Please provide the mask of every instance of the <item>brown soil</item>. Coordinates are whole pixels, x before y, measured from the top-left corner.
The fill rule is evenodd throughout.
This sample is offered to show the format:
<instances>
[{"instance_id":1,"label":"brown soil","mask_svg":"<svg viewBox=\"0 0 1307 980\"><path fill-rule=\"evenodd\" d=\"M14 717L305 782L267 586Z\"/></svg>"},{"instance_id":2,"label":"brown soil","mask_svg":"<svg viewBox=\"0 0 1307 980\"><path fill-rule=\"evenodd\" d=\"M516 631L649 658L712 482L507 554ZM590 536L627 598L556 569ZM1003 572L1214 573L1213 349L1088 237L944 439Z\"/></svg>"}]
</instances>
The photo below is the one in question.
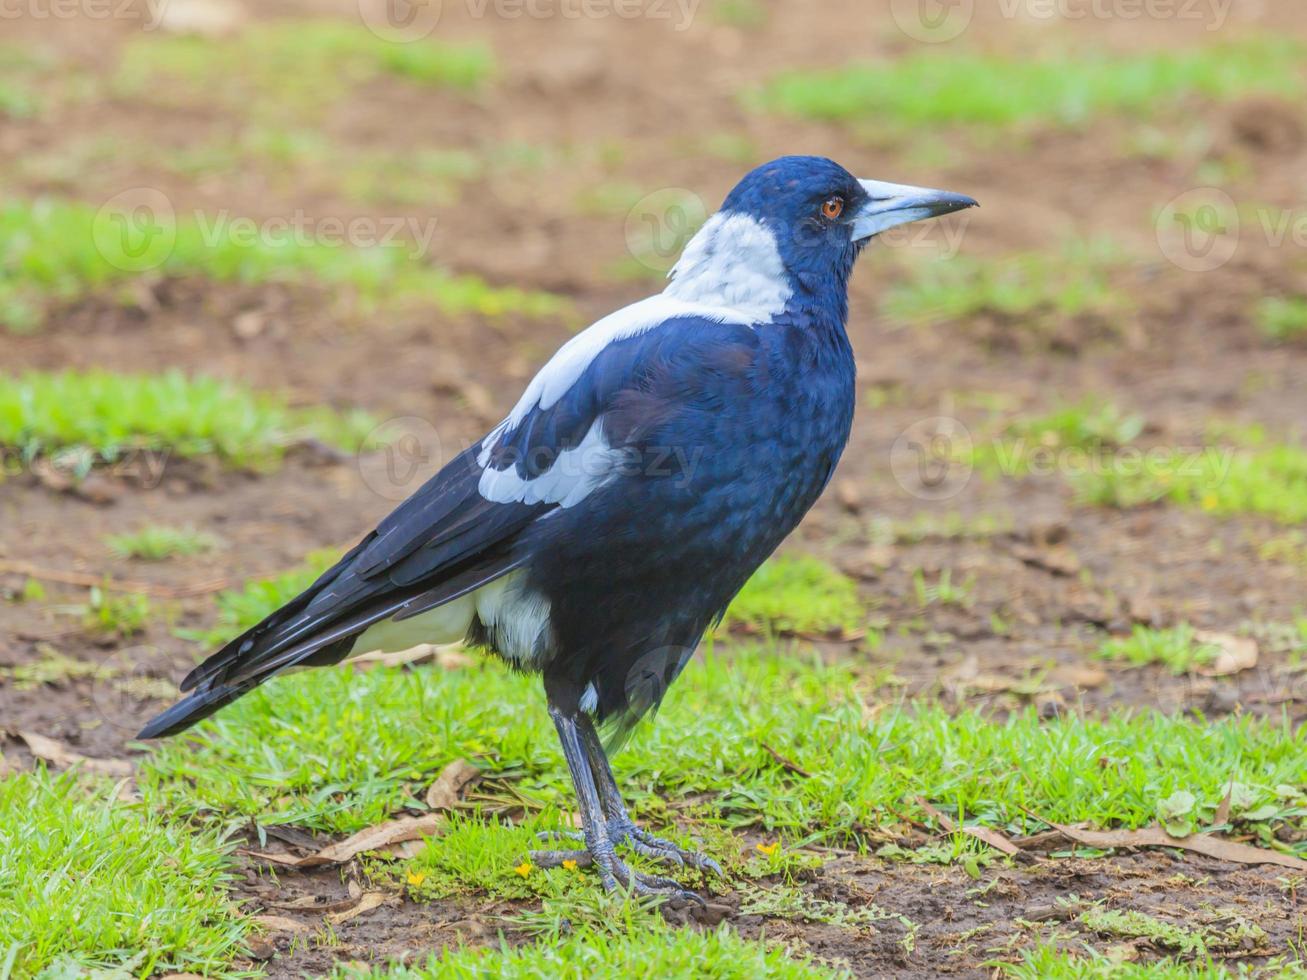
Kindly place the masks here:
<instances>
[{"instance_id":1,"label":"brown soil","mask_svg":"<svg viewBox=\"0 0 1307 980\"><path fill-rule=\"evenodd\" d=\"M1092 393L1146 414L1156 445L1198 445L1208 421L1258 422L1280 436L1296 436L1307 412L1307 347L1263 342L1250 312L1265 293L1304 283L1303 255L1246 237L1235 260L1211 273L1182 272L1157 251L1150 216L1181 191L1204 184L1203 160L1226 159L1242 203L1299 208L1307 155L1300 107L1262 100L1234 107L1193 106L1193 119L1158 121L1168 133L1200 121L1210 136L1202 150L1162 160L1125 152L1131 126L1110 122L985 147L950 141L945 163L912 164L906 146L865 144L838 127L782 120L746 110L733 94L784 66L821 66L912 51L885 11L846 1L767 6L767 25L746 31L717 22L705 5L686 32L651 20L477 19L446 2L441 37L485 39L506 69L497 86L473 101L382 78L343 102L322 124L339 145L393 153L526 142L556 149L560 162L488 175L447 204L386 209L347 198L324 160L321 172L178 175L162 164L171 152L232 137L241 121L215 109L132 102L100 87L35 120L0 120L0 170L8 194L64 193L97 204L126 187L160 187L178 207L247 215L436 216L434 255L442 265L503 283L561 291L587 320L649 291L649 285L615 282L604 270L626 253L622 216L587 214L575 201L602 180L692 189L712 206L743 168L705 151L707 136L743 136L762 160L786 152L826 153L861 173L968 191L985 205L966 220L962 252L975 258L1057 246L1069 236L1112 235L1135 255L1115 283L1139 305L1114 323L1063 323L1048 342L1030 343L1019 325L997 322L904 329L881 314L884 285L913 250L873 248L855 279L850 330L867 396L835 484L791 546L827 556L856 576L890 632L874 655L855 643L825 643L829 654L891 665L911 693L1003 710L1033 701L1046 711L1161 705L1169 710L1307 715L1307 689L1295 659L1264 645L1258 668L1216 680L1105 665L1089 657L1106 632L1186 621L1213 631L1292 621L1303 607L1304 566L1261 559L1258 548L1286 531L1267 519L1221 519L1161 506L1123 512L1077 506L1060 478L972 479L951 499L927 502L902 489L890 469L896 438L927 417L952 416L978 437L993 431L993 412L1036 412ZM0 483L0 569L20 566L149 582L162 589L237 581L295 566L307 551L349 543L510 405L524 381L575 323L409 314L357 317L320 289L167 281L141 284L132 304L101 294L55 310L47 329L25 338L0 334L5 368L195 369L289 392L297 403L361 407L417 433L425 452L406 481L390 477L385 456L343 460L297 450L275 474L230 473L172 460L161 474L104 473L100 494L66 494L27 474ZM717 898L743 935L786 939L866 976L981 975L1069 915L1056 903L1070 894L1189 922L1206 907L1235 907L1270 937L1243 957L1284 954L1300 928L1296 898L1272 872L1156 853L1097 860L1062 859L982 873L840 856L807 883L819 896L874 903L917 924L915 936L893 919L860 931L738 914L739 895ZM173 617L128 640L99 638L57 607L85 600L85 587L49 583L46 601L0 603L0 667L31 661L44 645L157 682L173 678L198 652L172 632L212 617L207 596L160 600ZM323 971L335 960L422 954L458 939L492 942L509 908L469 902L416 905L398 898L337 928L341 945L327 948L274 936L273 977ZM79 680L21 692L0 682L0 729L40 731L94 757L121 757L138 721L163 701L126 699ZM1144 20L1023 24L978 12L972 38L999 49L1028 52L1050 41L1127 48L1211 41L1197 26ZM138 26L126 22L5 20L14 40L40 44L102 80ZM113 559L102 537L148 523L203 527L225 541L216 556L151 564ZM280 872L276 879L249 869L239 890L259 912L308 894L341 899L348 874ZM16 171L14 163L99 139L145 148L65 180ZM946 569L976 582L968 606L919 608L912 578ZM1307 10L1238 2L1222 37L1249 26L1305 35ZM938 533L886 543L879 521L945 523L953 514L985 534ZM352 2L250 4L253 16L354 13ZM0 593L20 593L27 576L0 570ZM1 744L10 761L31 762L15 738ZM1047 670L1036 692L1018 682Z\"/></svg>"}]
</instances>

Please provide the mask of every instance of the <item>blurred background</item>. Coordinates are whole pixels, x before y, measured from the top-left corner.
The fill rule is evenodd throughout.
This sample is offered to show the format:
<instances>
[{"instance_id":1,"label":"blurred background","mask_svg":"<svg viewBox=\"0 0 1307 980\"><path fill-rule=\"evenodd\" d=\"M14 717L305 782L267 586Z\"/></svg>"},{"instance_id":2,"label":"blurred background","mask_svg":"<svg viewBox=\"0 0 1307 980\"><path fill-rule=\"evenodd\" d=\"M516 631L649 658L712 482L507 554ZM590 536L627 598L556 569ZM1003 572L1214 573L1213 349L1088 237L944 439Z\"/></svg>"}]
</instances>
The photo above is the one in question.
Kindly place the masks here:
<instances>
[{"instance_id":1,"label":"blurred background","mask_svg":"<svg viewBox=\"0 0 1307 980\"><path fill-rule=\"evenodd\" d=\"M889 234L867 251L854 276L849 330L859 362L859 410L852 442L829 493L785 550L795 576L830 576L857 595L855 610L805 619L785 603L739 616L732 636L776 630L869 673L891 694L1054 717L1071 705L1302 716L1307 495L1307 61L1307 8L1274 0L804 0L0 0L0 593L0 727L41 733L94 757L114 758L198 653L295 587L504 414L530 376L565 338L606 312L657 290L683 244L746 170L781 153L829 155L859 176L946 188L978 197L981 210Z\"/></svg>"}]
</instances>

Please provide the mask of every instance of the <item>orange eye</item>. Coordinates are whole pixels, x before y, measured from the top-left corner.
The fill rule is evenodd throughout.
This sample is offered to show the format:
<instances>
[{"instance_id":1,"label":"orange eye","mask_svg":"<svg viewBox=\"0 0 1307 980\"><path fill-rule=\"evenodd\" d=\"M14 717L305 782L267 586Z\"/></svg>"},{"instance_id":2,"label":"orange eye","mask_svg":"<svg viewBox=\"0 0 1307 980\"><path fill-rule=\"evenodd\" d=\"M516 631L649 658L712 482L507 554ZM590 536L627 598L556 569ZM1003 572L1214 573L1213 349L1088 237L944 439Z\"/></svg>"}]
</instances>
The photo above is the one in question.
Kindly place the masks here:
<instances>
[{"instance_id":1,"label":"orange eye","mask_svg":"<svg viewBox=\"0 0 1307 980\"><path fill-rule=\"evenodd\" d=\"M844 208L844 202L842 198L838 196L833 196L825 201L821 207L821 211L824 217L831 220L835 220L841 215Z\"/></svg>"}]
</instances>

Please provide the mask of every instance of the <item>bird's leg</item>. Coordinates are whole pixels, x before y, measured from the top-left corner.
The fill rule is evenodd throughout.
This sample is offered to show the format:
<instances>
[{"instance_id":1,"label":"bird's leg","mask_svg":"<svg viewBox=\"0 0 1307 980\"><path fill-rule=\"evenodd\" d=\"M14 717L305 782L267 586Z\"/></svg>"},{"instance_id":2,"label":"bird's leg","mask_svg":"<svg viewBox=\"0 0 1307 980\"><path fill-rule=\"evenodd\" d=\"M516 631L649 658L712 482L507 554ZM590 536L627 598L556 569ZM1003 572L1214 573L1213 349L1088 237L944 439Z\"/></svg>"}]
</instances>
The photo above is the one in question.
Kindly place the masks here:
<instances>
[{"instance_id":1,"label":"bird's leg","mask_svg":"<svg viewBox=\"0 0 1307 980\"><path fill-rule=\"evenodd\" d=\"M668 895L702 903L698 896L685 890L675 880L631 871L616 855L610 829L578 723L578 715L566 713L550 705L549 710L554 721L577 795L582 820L585 851L535 851L531 856L541 867L554 867L566 860L576 860L578 865L594 863L605 889L612 891L619 887L626 888L639 895Z\"/></svg>"},{"instance_id":2,"label":"bird's leg","mask_svg":"<svg viewBox=\"0 0 1307 980\"><path fill-rule=\"evenodd\" d=\"M681 865L688 865L700 870L710 870L720 876L724 875L720 865L708 856L682 848L671 842L644 831L629 816L594 724L588 716L582 715L577 722L599 795L608 818L610 839L615 843L627 840L636 852L648 857Z\"/></svg>"}]
</instances>

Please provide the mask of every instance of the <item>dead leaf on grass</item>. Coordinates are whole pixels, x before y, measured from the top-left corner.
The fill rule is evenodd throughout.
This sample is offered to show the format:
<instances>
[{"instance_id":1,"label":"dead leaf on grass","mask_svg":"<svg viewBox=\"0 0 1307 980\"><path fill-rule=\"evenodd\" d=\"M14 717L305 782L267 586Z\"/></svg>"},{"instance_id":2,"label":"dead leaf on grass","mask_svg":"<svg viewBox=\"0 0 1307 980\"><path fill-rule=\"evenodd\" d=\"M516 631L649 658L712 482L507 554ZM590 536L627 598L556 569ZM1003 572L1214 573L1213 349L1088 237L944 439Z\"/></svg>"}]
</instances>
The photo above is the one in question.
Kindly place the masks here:
<instances>
[{"instance_id":1,"label":"dead leaf on grass","mask_svg":"<svg viewBox=\"0 0 1307 980\"><path fill-rule=\"evenodd\" d=\"M270 901L266 903L268 907L288 911L292 911L325 914L340 912L353 906L358 899L354 896L334 902L322 903L318 902L315 896L308 895L286 902L280 902Z\"/></svg>"},{"instance_id":2,"label":"dead leaf on grass","mask_svg":"<svg viewBox=\"0 0 1307 980\"><path fill-rule=\"evenodd\" d=\"M20 731L18 735L27 745L32 754L36 757L60 767L66 768L79 765L88 771L114 776L130 776L133 770L131 764L125 760L90 758L77 753L58 741L36 733Z\"/></svg>"},{"instance_id":3,"label":"dead leaf on grass","mask_svg":"<svg viewBox=\"0 0 1307 980\"><path fill-rule=\"evenodd\" d=\"M283 916L267 914L254 916L253 921L270 932L293 932L308 931L312 928L308 924Z\"/></svg>"},{"instance_id":4,"label":"dead leaf on grass","mask_svg":"<svg viewBox=\"0 0 1307 980\"><path fill-rule=\"evenodd\" d=\"M1272 864L1300 870L1307 870L1307 862L1289 854L1232 841L1209 834L1194 834L1181 838L1174 837L1158 826L1136 830L1092 831L1057 824L1031 813L1030 815L1045 822L1069 839L1084 846L1099 848L1125 848L1168 847L1191 851L1228 862L1253 865Z\"/></svg>"},{"instance_id":5,"label":"dead leaf on grass","mask_svg":"<svg viewBox=\"0 0 1307 980\"><path fill-rule=\"evenodd\" d=\"M1212 663L1200 668L1198 672L1206 676L1226 676L1256 667L1259 660L1259 648L1256 639L1224 633L1195 630L1194 637L1196 642L1216 647L1218 651L1216 658Z\"/></svg>"},{"instance_id":6,"label":"dead leaf on grass","mask_svg":"<svg viewBox=\"0 0 1307 980\"><path fill-rule=\"evenodd\" d=\"M428 789L425 795L426 804L434 810L452 810L460 801L463 793L481 774L480 769L465 759L458 759L448 764Z\"/></svg>"},{"instance_id":7,"label":"dead leaf on grass","mask_svg":"<svg viewBox=\"0 0 1307 980\"><path fill-rule=\"evenodd\" d=\"M443 819L442 815L433 813L418 817L406 817L384 822L365 829L339 842L329 845L310 855L299 857L292 855L251 851L247 852L253 857L296 868L310 868L330 864L342 864L363 852L381 850L392 844L420 839L435 833Z\"/></svg>"},{"instance_id":8,"label":"dead leaf on grass","mask_svg":"<svg viewBox=\"0 0 1307 980\"><path fill-rule=\"evenodd\" d=\"M1228 822L1235 782L1232 776L1226 791L1214 814L1212 822L1213 826L1219 826L1224 825Z\"/></svg>"},{"instance_id":9,"label":"dead leaf on grass","mask_svg":"<svg viewBox=\"0 0 1307 980\"><path fill-rule=\"evenodd\" d=\"M361 897L356 905L349 909L326 916L327 920L333 924L340 924L376 908L383 904L385 900L384 892L365 892Z\"/></svg>"},{"instance_id":10,"label":"dead leaf on grass","mask_svg":"<svg viewBox=\"0 0 1307 980\"><path fill-rule=\"evenodd\" d=\"M965 826L959 827L948 817L923 798L918 797L918 804L939 823L940 827L947 832L960 832L965 833L981 841L991 847L1009 856L1023 855L1022 849L995 829L976 826Z\"/></svg>"},{"instance_id":11,"label":"dead leaf on grass","mask_svg":"<svg viewBox=\"0 0 1307 980\"><path fill-rule=\"evenodd\" d=\"M1081 689L1090 689L1099 687L1106 682L1108 675L1103 669L1091 666L1076 664L1059 665L1052 673L1053 679L1060 683Z\"/></svg>"},{"instance_id":12,"label":"dead leaf on grass","mask_svg":"<svg viewBox=\"0 0 1307 980\"><path fill-rule=\"evenodd\" d=\"M783 755L766 743L761 743L763 748L773 759L773 760L785 770L799 776L806 778L811 778L811 773L803 769L799 765Z\"/></svg>"}]
</instances>

